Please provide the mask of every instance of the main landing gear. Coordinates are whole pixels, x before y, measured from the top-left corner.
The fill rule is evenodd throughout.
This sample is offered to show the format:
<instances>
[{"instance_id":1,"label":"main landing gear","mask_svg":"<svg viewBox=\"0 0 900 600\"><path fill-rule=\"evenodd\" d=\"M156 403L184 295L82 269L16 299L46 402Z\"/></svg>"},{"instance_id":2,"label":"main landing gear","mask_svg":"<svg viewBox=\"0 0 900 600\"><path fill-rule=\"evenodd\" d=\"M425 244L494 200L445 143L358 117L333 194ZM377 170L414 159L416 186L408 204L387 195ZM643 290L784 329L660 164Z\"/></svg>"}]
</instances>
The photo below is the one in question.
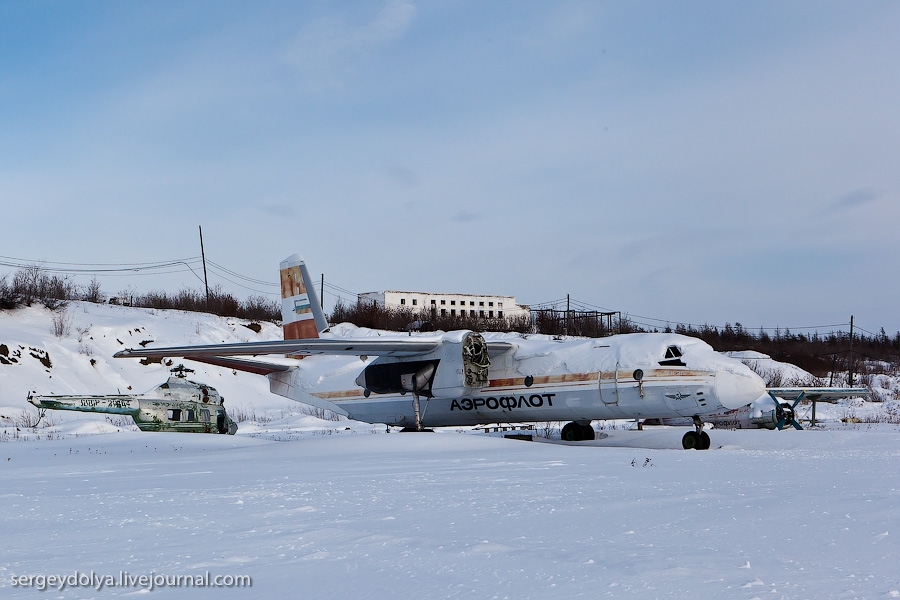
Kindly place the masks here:
<instances>
[{"instance_id":1,"label":"main landing gear","mask_svg":"<svg viewBox=\"0 0 900 600\"><path fill-rule=\"evenodd\" d=\"M591 441L595 439L595 433L593 428L588 421L588 423L580 424L577 422L570 422L563 427L561 433L561 439L564 441Z\"/></svg>"},{"instance_id":2,"label":"main landing gear","mask_svg":"<svg viewBox=\"0 0 900 600\"><path fill-rule=\"evenodd\" d=\"M684 449L709 450L711 442L710 437L706 432L702 431L703 427L702 421L695 415L693 419L696 431L689 431L683 436L682 443Z\"/></svg>"}]
</instances>

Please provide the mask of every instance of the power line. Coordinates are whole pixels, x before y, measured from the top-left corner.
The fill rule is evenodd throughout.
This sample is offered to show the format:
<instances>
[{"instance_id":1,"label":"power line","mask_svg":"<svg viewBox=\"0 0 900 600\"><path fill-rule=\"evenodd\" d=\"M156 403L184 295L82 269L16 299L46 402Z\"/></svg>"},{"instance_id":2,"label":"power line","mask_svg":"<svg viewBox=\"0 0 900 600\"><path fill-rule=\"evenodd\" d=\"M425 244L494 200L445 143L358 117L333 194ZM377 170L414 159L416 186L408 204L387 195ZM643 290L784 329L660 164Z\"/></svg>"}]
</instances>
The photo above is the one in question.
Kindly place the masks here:
<instances>
[{"instance_id":1,"label":"power line","mask_svg":"<svg viewBox=\"0 0 900 600\"><path fill-rule=\"evenodd\" d=\"M242 275L219 264L211 260L207 260L207 263L216 267L221 271L239 279L255 284L260 285L275 287L275 288L279 287L279 283L275 283L271 281L266 281L257 279Z\"/></svg>"},{"instance_id":2,"label":"power line","mask_svg":"<svg viewBox=\"0 0 900 600\"><path fill-rule=\"evenodd\" d=\"M232 284L247 290L270 296L278 295L270 290L261 290L244 285L233 280L218 272L217 271L221 270L228 273L233 273L233 272L220 267L211 261L207 261L211 272L218 277ZM273 284L268 284L265 282L260 282L269 285L275 285ZM251 278L243 278L247 280Z\"/></svg>"},{"instance_id":3,"label":"power line","mask_svg":"<svg viewBox=\"0 0 900 600\"><path fill-rule=\"evenodd\" d=\"M584 306L593 309L598 309L604 312L618 312L624 314L623 318L635 324L651 328L657 328L661 326L670 327L682 326L692 328L713 327L724 330L724 326L706 324L697 324L658 318L617 311L579 300L571 299L570 306L574 306L576 310L584 310ZM785 331L789 330L796 331L837 328L849 326L849 323L840 323L836 324L829 324L787 327L783 326L752 328L755 331ZM563 298L529 305L530 309L535 311L546 310L565 310L556 307L567 300ZM748 332L751 328L741 326ZM872 332L866 332L873 336Z\"/></svg>"},{"instance_id":4,"label":"power line","mask_svg":"<svg viewBox=\"0 0 900 600\"><path fill-rule=\"evenodd\" d=\"M201 259L197 256L193 257L175 259L167 261L157 261L134 263L78 263L27 259L5 256L0 256L0 259L16 261L17 265L3 262L0 263L9 266L21 266L25 267L51 265L55 264L58 265L79 266L84 267L89 266L130 268L166 264L189 262L195 262Z\"/></svg>"}]
</instances>

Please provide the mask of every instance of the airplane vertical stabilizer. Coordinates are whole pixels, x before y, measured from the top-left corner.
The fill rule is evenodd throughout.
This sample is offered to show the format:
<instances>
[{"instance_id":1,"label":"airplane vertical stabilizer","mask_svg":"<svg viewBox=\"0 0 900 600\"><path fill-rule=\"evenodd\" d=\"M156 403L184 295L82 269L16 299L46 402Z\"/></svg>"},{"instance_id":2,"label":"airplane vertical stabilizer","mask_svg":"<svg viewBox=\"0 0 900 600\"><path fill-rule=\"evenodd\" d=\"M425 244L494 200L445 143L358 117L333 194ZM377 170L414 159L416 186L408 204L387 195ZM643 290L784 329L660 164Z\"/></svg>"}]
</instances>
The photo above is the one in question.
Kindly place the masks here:
<instances>
[{"instance_id":1,"label":"airplane vertical stabilizer","mask_svg":"<svg viewBox=\"0 0 900 600\"><path fill-rule=\"evenodd\" d=\"M324 331L328 326L304 261L300 255L295 254L280 262L280 275L282 302L283 336L285 340L318 338L319 332Z\"/></svg>"}]
</instances>

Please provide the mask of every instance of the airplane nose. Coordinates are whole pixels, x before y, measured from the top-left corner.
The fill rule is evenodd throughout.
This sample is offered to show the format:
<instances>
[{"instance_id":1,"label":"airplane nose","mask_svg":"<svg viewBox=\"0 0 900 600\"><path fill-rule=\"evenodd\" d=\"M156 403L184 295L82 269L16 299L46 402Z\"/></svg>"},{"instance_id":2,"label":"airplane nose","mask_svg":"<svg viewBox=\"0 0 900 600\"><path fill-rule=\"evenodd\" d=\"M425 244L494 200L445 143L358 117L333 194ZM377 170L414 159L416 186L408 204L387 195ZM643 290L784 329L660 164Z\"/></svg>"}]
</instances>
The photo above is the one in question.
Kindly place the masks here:
<instances>
[{"instance_id":1,"label":"airplane nose","mask_svg":"<svg viewBox=\"0 0 900 600\"><path fill-rule=\"evenodd\" d=\"M751 372L745 374L726 371L717 371L715 378L715 394L720 404L729 409L736 409L751 403L766 393L764 381L757 375Z\"/></svg>"}]
</instances>

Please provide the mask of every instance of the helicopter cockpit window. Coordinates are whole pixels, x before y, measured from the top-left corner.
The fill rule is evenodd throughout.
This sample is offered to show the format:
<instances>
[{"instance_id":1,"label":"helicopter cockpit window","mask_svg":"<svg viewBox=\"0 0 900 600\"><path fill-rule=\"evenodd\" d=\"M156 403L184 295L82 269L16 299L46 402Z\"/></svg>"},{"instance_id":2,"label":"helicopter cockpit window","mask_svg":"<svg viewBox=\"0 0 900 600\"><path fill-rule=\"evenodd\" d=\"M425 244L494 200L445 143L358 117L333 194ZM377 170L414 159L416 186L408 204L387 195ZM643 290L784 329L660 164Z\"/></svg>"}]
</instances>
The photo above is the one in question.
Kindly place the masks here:
<instances>
[{"instance_id":1,"label":"helicopter cockpit window","mask_svg":"<svg viewBox=\"0 0 900 600\"><path fill-rule=\"evenodd\" d=\"M677 346L671 345L666 350L664 360L659 361L659 364L663 366L686 366L682 359L682 350Z\"/></svg>"},{"instance_id":2,"label":"helicopter cockpit window","mask_svg":"<svg viewBox=\"0 0 900 600\"><path fill-rule=\"evenodd\" d=\"M166 412L168 412L168 421L181 421L181 409L170 409Z\"/></svg>"}]
</instances>

